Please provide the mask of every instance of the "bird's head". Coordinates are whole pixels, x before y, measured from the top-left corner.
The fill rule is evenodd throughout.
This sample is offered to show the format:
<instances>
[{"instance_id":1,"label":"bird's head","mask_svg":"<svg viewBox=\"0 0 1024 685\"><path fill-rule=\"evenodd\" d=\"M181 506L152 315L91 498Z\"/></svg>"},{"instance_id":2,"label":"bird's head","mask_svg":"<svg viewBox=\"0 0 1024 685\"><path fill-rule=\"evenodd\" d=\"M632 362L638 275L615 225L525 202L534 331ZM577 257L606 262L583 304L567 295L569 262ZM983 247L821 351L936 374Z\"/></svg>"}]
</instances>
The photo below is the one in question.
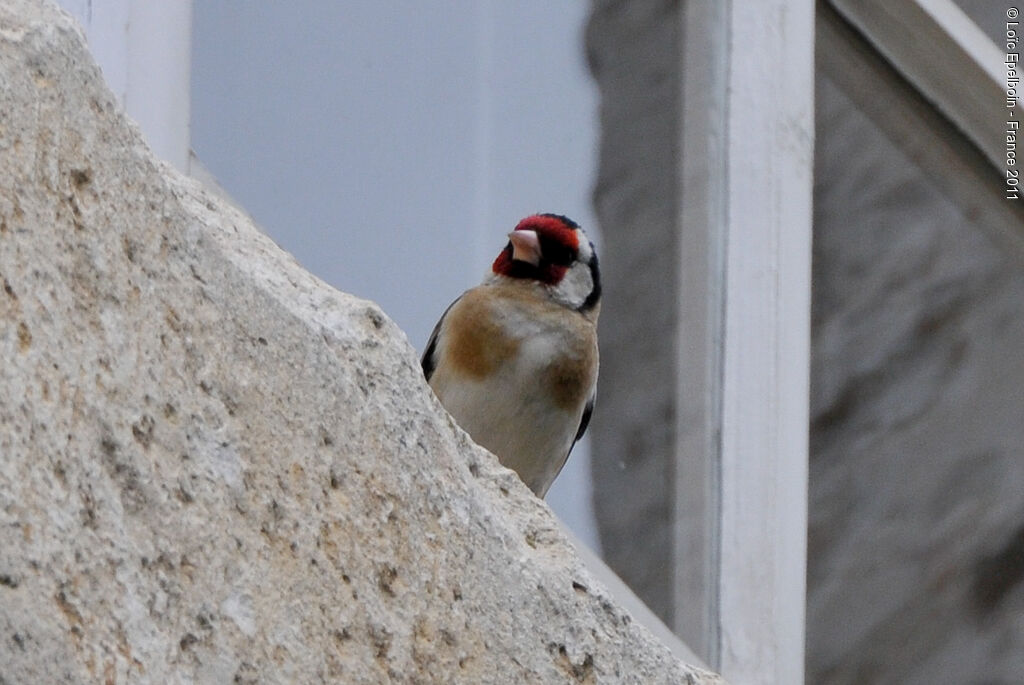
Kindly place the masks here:
<instances>
[{"instance_id":1,"label":"bird's head","mask_svg":"<svg viewBox=\"0 0 1024 685\"><path fill-rule=\"evenodd\" d=\"M509 235L509 242L493 262L492 269L494 275L539 283L546 288L551 298L563 305L587 315L596 315L601 293L597 256L592 243L578 224L564 216L553 214L537 214L524 218Z\"/></svg>"}]
</instances>

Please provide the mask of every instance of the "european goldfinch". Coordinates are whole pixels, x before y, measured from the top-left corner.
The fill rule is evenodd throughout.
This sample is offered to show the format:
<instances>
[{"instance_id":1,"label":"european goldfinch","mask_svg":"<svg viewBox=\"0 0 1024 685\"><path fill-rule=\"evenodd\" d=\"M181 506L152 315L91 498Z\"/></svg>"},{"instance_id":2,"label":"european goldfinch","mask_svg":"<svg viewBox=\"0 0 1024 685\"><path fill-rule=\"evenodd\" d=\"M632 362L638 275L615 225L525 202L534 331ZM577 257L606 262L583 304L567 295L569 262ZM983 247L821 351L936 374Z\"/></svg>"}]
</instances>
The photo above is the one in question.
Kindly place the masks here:
<instances>
[{"instance_id":1,"label":"european goldfinch","mask_svg":"<svg viewBox=\"0 0 1024 685\"><path fill-rule=\"evenodd\" d=\"M519 221L482 284L467 291L450 305L434 328L421 361L425 377L444 407L473 440L496 455L502 464L514 470L537 496L543 497L566 461L574 444L585 432L593 409L598 371L597 325L601 291L597 258L593 245L578 224L561 215L540 213Z\"/></svg>"}]
</instances>

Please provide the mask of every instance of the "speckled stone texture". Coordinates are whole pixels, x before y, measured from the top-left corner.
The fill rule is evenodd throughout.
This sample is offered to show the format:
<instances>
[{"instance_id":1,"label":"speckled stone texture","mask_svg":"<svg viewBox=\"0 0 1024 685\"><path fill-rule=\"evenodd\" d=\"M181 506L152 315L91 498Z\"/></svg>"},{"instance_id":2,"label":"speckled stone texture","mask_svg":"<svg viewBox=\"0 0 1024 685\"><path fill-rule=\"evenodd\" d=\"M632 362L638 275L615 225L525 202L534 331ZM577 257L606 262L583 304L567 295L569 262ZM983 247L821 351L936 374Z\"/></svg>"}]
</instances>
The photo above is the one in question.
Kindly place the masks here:
<instances>
[{"instance_id":1,"label":"speckled stone texture","mask_svg":"<svg viewBox=\"0 0 1024 685\"><path fill-rule=\"evenodd\" d=\"M304 271L238 212L152 158L136 130L118 111L74 24L47 1L5 0L0 2L0 435L0 683L95 683L383 683L718 683L719 679L678 662L618 606L580 564L543 503L452 424L423 382L414 352L398 329L372 304L334 291Z\"/></svg>"}]
</instances>

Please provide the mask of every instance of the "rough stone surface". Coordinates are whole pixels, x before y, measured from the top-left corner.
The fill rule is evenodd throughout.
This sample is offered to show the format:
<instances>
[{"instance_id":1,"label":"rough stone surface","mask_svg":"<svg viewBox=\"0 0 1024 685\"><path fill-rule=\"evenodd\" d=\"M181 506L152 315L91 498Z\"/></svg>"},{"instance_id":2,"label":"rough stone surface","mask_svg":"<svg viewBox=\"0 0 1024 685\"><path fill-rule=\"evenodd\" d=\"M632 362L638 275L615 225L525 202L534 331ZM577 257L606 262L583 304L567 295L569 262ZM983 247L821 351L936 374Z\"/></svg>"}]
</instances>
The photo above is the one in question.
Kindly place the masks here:
<instances>
[{"instance_id":1,"label":"rough stone surface","mask_svg":"<svg viewBox=\"0 0 1024 685\"><path fill-rule=\"evenodd\" d=\"M929 185L926 178L828 80L820 80L818 93L813 296L813 337L807 681L822 684L1020 683L1024 672L1024 290L1024 269L1018 257L995 249L980 226Z\"/></svg>"},{"instance_id":2,"label":"rough stone surface","mask_svg":"<svg viewBox=\"0 0 1024 685\"><path fill-rule=\"evenodd\" d=\"M637 2L595 0L586 38L590 67L601 91L600 165L594 199L603 237L602 276L606 284L602 300L600 399L590 428L595 511L605 560L667 624L672 625L672 543L670 521L673 481L675 393L678 189L678 122L681 104L680 46L681 4L673 1Z\"/></svg>"},{"instance_id":3,"label":"rough stone surface","mask_svg":"<svg viewBox=\"0 0 1024 685\"><path fill-rule=\"evenodd\" d=\"M73 23L47 2L0 1L0 431L0 681L62 683L563 682L720 683L720 679L677 662L598 587L565 542L547 508L449 421L421 378L414 352L396 327L373 305L333 291L305 272L239 213L150 157L135 128L119 114Z\"/></svg>"}]
</instances>

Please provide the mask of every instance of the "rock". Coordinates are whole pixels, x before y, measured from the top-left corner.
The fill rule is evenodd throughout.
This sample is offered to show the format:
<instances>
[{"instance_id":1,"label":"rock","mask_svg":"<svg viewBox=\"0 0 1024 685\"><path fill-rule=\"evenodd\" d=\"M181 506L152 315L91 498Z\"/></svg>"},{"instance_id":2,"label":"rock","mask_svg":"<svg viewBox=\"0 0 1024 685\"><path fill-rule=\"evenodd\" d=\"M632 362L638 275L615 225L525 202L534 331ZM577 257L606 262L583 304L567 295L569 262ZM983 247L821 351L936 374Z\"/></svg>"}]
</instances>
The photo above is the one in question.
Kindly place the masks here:
<instances>
[{"instance_id":1,"label":"rock","mask_svg":"<svg viewBox=\"0 0 1024 685\"><path fill-rule=\"evenodd\" d=\"M430 393L404 335L375 305L335 291L301 269L241 213L150 156L135 127L120 114L72 21L48 2L0 1L0 415L0 660L3 682L467 682L568 682L719 683L720 678L680 663L614 602L567 545L547 507L453 424Z\"/></svg>"}]
</instances>

